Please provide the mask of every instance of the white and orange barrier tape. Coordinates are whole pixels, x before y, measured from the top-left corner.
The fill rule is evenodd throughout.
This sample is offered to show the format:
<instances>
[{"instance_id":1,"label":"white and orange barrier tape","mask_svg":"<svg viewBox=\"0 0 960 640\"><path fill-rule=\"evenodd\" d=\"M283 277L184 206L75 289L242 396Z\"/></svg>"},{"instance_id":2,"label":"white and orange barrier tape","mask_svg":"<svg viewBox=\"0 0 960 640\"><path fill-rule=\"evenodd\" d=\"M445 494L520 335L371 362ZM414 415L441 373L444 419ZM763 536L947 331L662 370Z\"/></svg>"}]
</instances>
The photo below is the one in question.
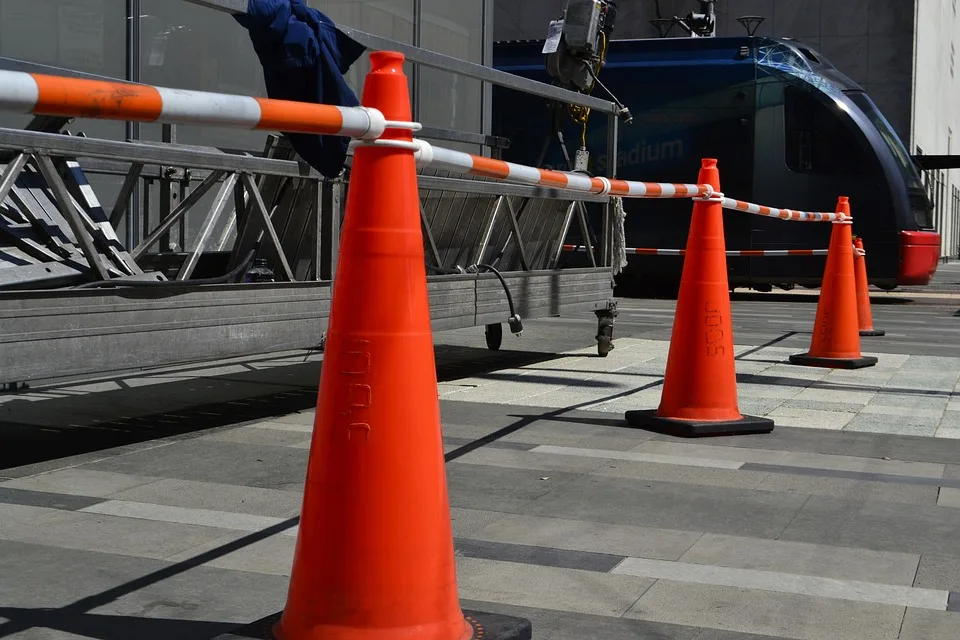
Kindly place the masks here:
<instances>
[{"instance_id":1,"label":"white and orange barrier tape","mask_svg":"<svg viewBox=\"0 0 960 640\"><path fill-rule=\"evenodd\" d=\"M800 256L828 256L828 249L790 249L788 250L728 250L724 253L729 257L777 257ZM683 256L687 253L685 249L632 248L625 248L626 254L641 255L672 256ZM585 252L586 248L582 245L564 244L562 250L568 252Z\"/></svg>"},{"instance_id":2,"label":"white and orange barrier tape","mask_svg":"<svg viewBox=\"0 0 960 640\"><path fill-rule=\"evenodd\" d=\"M76 78L12 71L0 71L0 109L35 115L90 118L174 124L207 125L298 133L310 133L368 139L378 139L388 128L419 130L423 127L417 123L387 121L379 110L363 107L347 107L158 87L148 85Z\"/></svg>"}]
</instances>

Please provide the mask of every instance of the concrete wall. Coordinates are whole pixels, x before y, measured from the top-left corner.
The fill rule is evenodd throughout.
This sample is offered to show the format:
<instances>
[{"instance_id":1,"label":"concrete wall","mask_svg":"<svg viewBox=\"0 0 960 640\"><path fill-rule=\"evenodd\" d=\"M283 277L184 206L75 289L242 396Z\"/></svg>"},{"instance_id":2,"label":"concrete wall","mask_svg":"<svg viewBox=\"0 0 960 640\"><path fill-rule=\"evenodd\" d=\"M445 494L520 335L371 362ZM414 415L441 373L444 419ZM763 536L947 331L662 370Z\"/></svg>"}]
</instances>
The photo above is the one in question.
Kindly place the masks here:
<instances>
[{"instance_id":1,"label":"concrete wall","mask_svg":"<svg viewBox=\"0 0 960 640\"><path fill-rule=\"evenodd\" d=\"M906 144L910 133L910 92L912 69L913 0L718 0L716 7L718 18L718 36L741 35L747 32L735 18L746 15L758 15L766 17L755 34L800 39L818 50L836 66L866 89ZM534 2L519 2L515 0L496 0L494 36L497 40L544 38L549 20L558 18L566 4L566 0L542 0ZM658 32L649 22L656 16L654 0L621 0L614 38L657 38ZM660 0L663 16L683 16L700 6L695 0ZM686 34L676 25L668 35L678 38ZM922 3L940 0L918 0Z\"/></svg>"},{"instance_id":2,"label":"concrete wall","mask_svg":"<svg viewBox=\"0 0 960 640\"><path fill-rule=\"evenodd\" d=\"M956 0L917 0L917 19L918 29L915 47L915 64L916 82L913 96L914 108L911 131L911 152L917 152L918 148L926 155L960 154L960 18ZM960 189L960 170L924 173L931 197L938 205L935 215L936 226L943 236L942 251L943 256L957 257L957 251L960 211L956 210L952 197L954 189ZM954 60L951 73L951 56Z\"/></svg>"}]
</instances>

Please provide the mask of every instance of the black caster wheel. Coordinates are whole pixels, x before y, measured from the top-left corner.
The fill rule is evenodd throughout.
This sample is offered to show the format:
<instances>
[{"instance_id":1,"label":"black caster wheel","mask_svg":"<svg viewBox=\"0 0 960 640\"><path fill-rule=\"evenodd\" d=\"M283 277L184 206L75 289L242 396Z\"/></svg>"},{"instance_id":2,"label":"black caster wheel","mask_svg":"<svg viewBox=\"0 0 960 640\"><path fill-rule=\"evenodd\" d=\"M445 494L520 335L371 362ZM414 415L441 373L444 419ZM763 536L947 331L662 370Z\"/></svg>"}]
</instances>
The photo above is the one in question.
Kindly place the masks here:
<instances>
[{"instance_id":1,"label":"black caster wheel","mask_svg":"<svg viewBox=\"0 0 960 640\"><path fill-rule=\"evenodd\" d=\"M485 325L484 332L487 348L493 351L497 351L501 348L503 334L502 330L502 326L500 323L498 323Z\"/></svg>"},{"instance_id":2,"label":"black caster wheel","mask_svg":"<svg viewBox=\"0 0 960 640\"><path fill-rule=\"evenodd\" d=\"M611 302L606 309L596 311L595 314L598 319L598 332L595 337L598 344L598 356L605 357L614 349L613 334L615 319L617 315L616 302Z\"/></svg>"}]
</instances>

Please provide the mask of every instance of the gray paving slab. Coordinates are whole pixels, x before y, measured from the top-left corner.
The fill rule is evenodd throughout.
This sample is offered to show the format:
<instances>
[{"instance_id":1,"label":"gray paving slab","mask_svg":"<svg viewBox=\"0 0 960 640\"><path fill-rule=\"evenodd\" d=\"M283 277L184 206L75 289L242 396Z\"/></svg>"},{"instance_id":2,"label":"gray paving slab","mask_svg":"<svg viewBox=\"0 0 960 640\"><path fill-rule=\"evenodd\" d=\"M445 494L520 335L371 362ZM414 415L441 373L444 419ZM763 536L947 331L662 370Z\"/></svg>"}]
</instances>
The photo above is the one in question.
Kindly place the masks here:
<instances>
[{"instance_id":1,"label":"gray paving slab","mask_svg":"<svg viewBox=\"0 0 960 640\"><path fill-rule=\"evenodd\" d=\"M948 612L940 612L921 609L907 608L903 620L899 640L929 640L933 638L947 638L956 637L958 628L958 613Z\"/></svg>"},{"instance_id":2,"label":"gray paving slab","mask_svg":"<svg viewBox=\"0 0 960 640\"><path fill-rule=\"evenodd\" d=\"M0 487L0 503L22 505L72 511L76 511L103 501L99 498L95 498L47 492L35 491L5 487Z\"/></svg>"},{"instance_id":3,"label":"gray paving slab","mask_svg":"<svg viewBox=\"0 0 960 640\"><path fill-rule=\"evenodd\" d=\"M591 472L596 475L634 480L648 480L664 482L749 489L758 488L763 480L768 476L767 472L721 469L672 464L665 464L649 462L613 461Z\"/></svg>"},{"instance_id":4,"label":"gray paving slab","mask_svg":"<svg viewBox=\"0 0 960 640\"><path fill-rule=\"evenodd\" d=\"M897 638L904 608L890 605L871 604L719 586L698 585L659 580L625 613L626 617L690 626L701 626L734 632L760 634L800 640L823 640L827 638L842 638L846 640L893 640Z\"/></svg>"},{"instance_id":5,"label":"gray paving slab","mask_svg":"<svg viewBox=\"0 0 960 640\"><path fill-rule=\"evenodd\" d=\"M925 554L955 554L957 547L956 532L960 526L960 510L939 507L888 502L864 501L812 496L782 533L780 539L843 546L853 546L868 549Z\"/></svg>"},{"instance_id":6,"label":"gray paving slab","mask_svg":"<svg viewBox=\"0 0 960 640\"><path fill-rule=\"evenodd\" d=\"M844 474L848 472L831 472L818 469L805 469L759 465L748 467L769 470L754 488L761 490L777 491L860 500L877 500L932 505L936 504L938 493L937 480L926 478L919 478L924 484L905 484L905 478L901 476L885 476L885 481L872 481L868 478L877 478L877 474L863 474L863 479L856 479L849 477L824 477L828 474ZM740 473L763 473L760 471L749 471L741 470ZM861 474L850 473L849 476L857 476ZM810 475L796 475L802 473Z\"/></svg>"},{"instance_id":7,"label":"gray paving slab","mask_svg":"<svg viewBox=\"0 0 960 640\"><path fill-rule=\"evenodd\" d=\"M476 464L512 468L538 470L546 472L552 472L557 471L579 473L589 473L608 463L604 459L590 458L525 451L515 451L483 447L456 459L458 464Z\"/></svg>"},{"instance_id":8,"label":"gray paving slab","mask_svg":"<svg viewBox=\"0 0 960 640\"><path fill-rule=\"evenodd\" d=\"M64 511L31 507L19 507L23 510L34 510L35 516L18 521L8 517L10 505L0 505L0 519L3 523L0 533L0 539L18 542L26 542L70 549L158 559L162 559L185 551L219 537L229 531L210 527L154 521L148 524L144 521L131 518L72 511Z\"/></svg>"},{"instance_id":9,"label":"gray paving slab","mask_svg":"<svg viewBox=\"0 0 960 640\"><path fill-rule=\"evenodd\" d=\"M960 508L960 488L941 487L937 500L937 504L940 506L956 508Z\"/></svg>"},{"instance_id":10,"label":"gray paving slab","mask_svg":"<svg viewBox=\"0 0 960 640\"><path fill-rule=\"evenodd\" d=\"M36 491L45 491L61 494L104 498L121 491L157 481L157 477L113 473L77 468L68 468L15 479L3 483L3 487Z\"/></svg>"},{"instance_id":11,"label":"gray paving slab","mask_svg":"<svg viewBox=\"0 0 960 640\"><path fill-rule=\"evenodd\" d=\"M923 436L934 436L940 421L939 415L934 417L913 415L912 416L860 413L847 424L844 429L850 431L884 433L892 433L904 435Z\"/></svg>"},{"instance_id":12,"label":"gray paving slab","mask_svg":"<svg viewBox=\"0 0 960 640\"><path fill-rule=\"evenodd\" d=\"M201 435L196 439L244 444L274 446L280 447L297 445L310 442L311 434L292 431L260 428L252 425L218 431L214 433Z\"/></svg>"},{"instance_id":13,"label":"gray paving slab","mask_svg":"<svg viewBox=\"0 0 960 640\"><path fill-rule=\"evenodd\" d=\"M535 565L541 567L548 567L607 573L624 560L625 556L611 554L533 545L525 545L474 539L455 539L455 552L457 556L462 557Z\"/></svg>"},{"instance_id":14,"label":"gray paving slab","mask_svg":"<svg viewBox=\"0 0 960 640\"><path fill-rule=\"evenodd\" d=\"M628 524L673 529L679 529L771 538L777 536L791 520L806 500L807 496L729 488L671 484L651 481L641 484L624 479L590 476L570 481L529 505L526 512L532 515L587 520L617 524Z\"/></svg>"},{"instance_id":15,"label":"gray paving slab","mask_svg":"<svg viewBox=\"0 0 960 640\"><path fill-rule=\"evenodd\" d=\"M914 583L914 586L934 589L943 589L956 592L960 591L960 544L951 551L953 555L935 554L922 554Z\"/></svg>"},{"instance_id":16,"label":"gray paving slab","mask_svg":"<svg viewBox=\"0 0 960 640\"><path fill-rule=\"evenodd\" d=\"M278 489L289 488L292 484L302 482L305 474L308 451L286 447L272 447L223 442L206 441L194 439L187 442L179 442L157 450L141 451L89 464L83 468L119 473L154 475L180 479Z\"/></svg>"},{"instance_id":17,"label":"gray paving slab","mask_svg":"<svg viewBox=\"0 0 960 640\"><path fill-rule=\"evenodd\" d=\"M659 529L639 526L601 523L559 518L545 518L516 514L508 514L472 533L470 537L479 540L627 556L676 560L702 536L699 532Z\"/></svg>"},{"instance_id":18,"label":"gray paving slab","mask_svg":"<svg viewBox=\"0 0 960 640\"><path fill-rule=\"evenodd\" d=\"M454 536L464 538L476 537L477 533L485 528L489 525L510 515L499 512L452 507L450 510L452 527Z\"/></svg>"},{"instance_id":19,"label":"gray paving slab","mask_svg":"<svg viewBox=\"0 0 960 640\"><path fill-rule=\"evenodd\" d=\"M622 616L655 582L649 579L570 569L562 569L515 563L457 557L458 584L461 597L473 600L607 616Z\"/></svg>"},{"instance_id":20,"label":"gray paving slab","mask_svg":"<svg viewBox=\"0 0 960 640\"><path fill-rule=\"evenodd\" d=\"M532 622L534 640L702 640L707 630L697 628L620 618L514 606L496 603L462 600L461 605L466 608L526 618ZM756 636L743 637L711 638L708 640L782 640Z\"/></svg>"},{"instance_id":21,"label":"gray paving slab","mask_svg":"<svg viewBox=\"0 0 960 640\"><path fill-rule=\"evenodd\" d=\"M853 548L721 535L707 533L703 535L679 558L680 562L813 576L878 583L913 586L920 558L920 554L882 552Z\"/></svg>"},{"instance_id":22,"label":"gray paving slab","mask_svg":"<svg viewBox=\"0 0 960 640\"><path fill-rule=\"evenodd\" d=\"M303 496L297 491L271 489L220 483L212 483L178 479L162 479L154 482L111 494L112 499L188 508L227 511L236 513L287 518L299 513Z\"/></svg>"},{"instance_id":23,"label":"gray paving slab","mask_svg":"<svg viewBox=\"0 0 960 640\"><path fill-rule=\"evenodd\" d=\"M960 479L960 464L946 464L944 472L944 478L955 479Z\"/></svg>"},{"instance_id":24,"label":"gray paving slab","mask_svg":"<svg viewBox=\"0 0 960 640\"><path fill-rule=\"evenodd\" d=\"M447 481L451 507L496 511L508 513L520 513L529 509L532 502L571 481L577 475L561 472L552 472L547 475L538 470L525 470L481 465L452 463L447 466Z\"/></svg>"}]
</instances>

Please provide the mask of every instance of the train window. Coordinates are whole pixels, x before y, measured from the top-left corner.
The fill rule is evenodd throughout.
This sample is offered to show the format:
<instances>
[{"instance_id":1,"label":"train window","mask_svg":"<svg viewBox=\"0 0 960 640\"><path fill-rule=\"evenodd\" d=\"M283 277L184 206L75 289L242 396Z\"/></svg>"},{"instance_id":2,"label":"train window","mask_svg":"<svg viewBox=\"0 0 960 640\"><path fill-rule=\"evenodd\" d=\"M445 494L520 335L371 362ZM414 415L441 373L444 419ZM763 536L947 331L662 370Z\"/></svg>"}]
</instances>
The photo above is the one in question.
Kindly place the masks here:
<instances>
[{"instance_id":1,"label":"train window","mask_svg":"<svg viewBox=\"0 0 960 640\"><path fill-rule=\"evenodd\" d=\"M784 101L785 111L785 146L786 164L793 171L799 173L832 174L857 174L863 171L865 162L860 146L839 114L808 92L788 85L785 89Z\"/></svg>"}]
</instances>

